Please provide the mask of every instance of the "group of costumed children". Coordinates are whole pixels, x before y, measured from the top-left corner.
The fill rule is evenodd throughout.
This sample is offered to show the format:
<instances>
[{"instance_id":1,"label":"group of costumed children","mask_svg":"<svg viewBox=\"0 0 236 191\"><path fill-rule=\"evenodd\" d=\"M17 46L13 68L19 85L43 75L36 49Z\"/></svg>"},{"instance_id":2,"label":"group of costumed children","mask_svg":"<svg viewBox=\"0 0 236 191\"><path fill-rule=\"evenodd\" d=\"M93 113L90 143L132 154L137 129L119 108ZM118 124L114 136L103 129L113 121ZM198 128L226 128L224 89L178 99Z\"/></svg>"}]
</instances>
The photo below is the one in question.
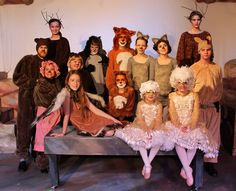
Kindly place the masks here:
<instances>
[{"instance_id":1,"label":"group of costumed children","mask_svg":"<svg viewBox=\"0 0 236 191\"><path fill-rule=\"evenodd\" d=\"M178 53L177 57L181 60L177 65L177 61L168 55L172 51L166 34L160 38L153 38L154 48L159 55L157 59L145 54L149 37L138 31L134 49L130 48L131 38L136 32L123 28L114 27L115 36L113 40L113 48L106 58L106 53L102 48L100 37L91 36L87 42L85 50L77 54L73 53L69 56L67 63L69 70L66 76L64 71L54 58L54 61L48 60L41 63L40 72L41 76L38 80L34 90L34 101L37 107L37 116L44 114L46 109L51 108L42 119L36 121L36 135L34 149L39 152L37 159L43 171L47 166L47 158L44 154L44 137L62 120L62 131L52 133L51 136L62 136L66 135L69 122L74 126L79 134L87 134L93 136L116 136L123 140L135 151L139 151L144 163L141 173L145 179L149 179L151 175L151 163L159 150L169 151L175 148L182 165L180 176L185 179L188 186L193 185L192 169L190 165L197 149L204 152L206 158L217 158L219 145L208 130L206 123L200 115L200 109L205 103L206 108L213 109L215 105L208 105L208 90L203 90L206 82L213 83L211 98L216 97L211 103L218 101L221 93L220 89L221 85L221 74L219 66L209 60L212 54L212 42L209 34L206 39L197 36L191 37L194 41L191 47L195 47L200 60L191 66L189 58L181 58L185 53ZM107 104L107 108L100 109L94 105L94 99L104 103L103 99L97 95L103 96ZM183 38L190 38L187 34L183 34L181 38L181 43L186 42ZM180 44L180 51L185 51L186 45ZM212 69L217 73L208 76L207 72L211 73ZM195 12L189 19L195 16L199 16L199 12ZM59 78L60 72L64 72L63 77ZM56 51L51 51L51 55L56 54ZM115 129L110 126L120 127ZM205 102L200 101L205 98Z\"/></svg>"}]
</instances>

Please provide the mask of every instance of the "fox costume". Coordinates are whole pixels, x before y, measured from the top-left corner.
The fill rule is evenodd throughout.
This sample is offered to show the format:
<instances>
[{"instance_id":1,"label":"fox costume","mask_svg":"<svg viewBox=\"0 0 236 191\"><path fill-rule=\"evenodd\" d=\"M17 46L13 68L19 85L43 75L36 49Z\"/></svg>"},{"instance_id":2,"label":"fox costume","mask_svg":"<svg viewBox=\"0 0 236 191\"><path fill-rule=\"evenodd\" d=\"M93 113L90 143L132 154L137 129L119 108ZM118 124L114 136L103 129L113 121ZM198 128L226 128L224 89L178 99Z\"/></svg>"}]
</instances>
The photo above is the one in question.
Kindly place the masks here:
<instances>
[{"instance_id":1,"label":"fox costume","mask_svg":"<svg viewBox=\"0 0 236 191\"><path fill-rule=\"evenodd\" d=\"M114 27L113 29L115 33L115 37L113 39L113 46L112 50L108 53L109 62L106 74L106 85L109 90L115 83L115 79L114 72L119 71L123 71L127 72L127 67L128 59L132 56L133 56L135 52L134 49L130 48L131 38L136 32L123 27L119 28L118 27Z\"/></svg>"}]
</instances>

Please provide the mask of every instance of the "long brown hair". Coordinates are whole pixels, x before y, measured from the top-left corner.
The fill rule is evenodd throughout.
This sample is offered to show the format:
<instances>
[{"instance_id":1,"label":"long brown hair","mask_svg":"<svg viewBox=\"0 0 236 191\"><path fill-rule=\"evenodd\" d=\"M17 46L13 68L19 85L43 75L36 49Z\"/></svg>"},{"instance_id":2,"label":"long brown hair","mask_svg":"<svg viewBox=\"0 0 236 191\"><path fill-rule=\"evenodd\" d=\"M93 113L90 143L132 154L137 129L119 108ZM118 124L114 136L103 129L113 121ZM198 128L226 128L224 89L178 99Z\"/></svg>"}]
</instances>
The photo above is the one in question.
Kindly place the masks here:
<instances>
[{"instance_id":1,"label":"long brown hair","mask_svg":"<svg viewBox=\"0 0 236 191\"><path fill-rule=\"evenodd\" d=\"M68 72L65 82L66 87L70 94L72 101L77 105L78 105L81 111L83 119L88 117L89 110L87 106L87 100L86 93L85 93L81 79L81 75L80 71L74 71L72 70ZM81 82L79 89L75 91L71 89L68 83L69 82L69 78L74 74L79 76L80 78L80 84Z\"/></svg>"}]
</instances>

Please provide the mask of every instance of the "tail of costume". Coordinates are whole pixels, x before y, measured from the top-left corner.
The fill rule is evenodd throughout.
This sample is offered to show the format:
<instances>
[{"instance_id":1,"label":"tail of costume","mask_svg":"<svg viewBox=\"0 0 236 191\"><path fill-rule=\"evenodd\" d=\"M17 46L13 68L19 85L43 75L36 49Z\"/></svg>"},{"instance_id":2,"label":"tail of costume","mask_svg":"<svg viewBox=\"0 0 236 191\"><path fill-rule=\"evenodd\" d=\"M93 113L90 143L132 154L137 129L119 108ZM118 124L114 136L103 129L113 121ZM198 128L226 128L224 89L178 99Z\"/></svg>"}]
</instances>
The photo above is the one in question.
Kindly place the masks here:
<instances>
[{"instance_id":1,"label":"tail of costume","mask_svg":"<svg viewBox=\"0 0 236 191\"><path fill-rule=\"evenodd\" d=\"M68 90L65 88L63 88L57 95L54 99L50 105L41 115L37 116L31 124L31 127L35 126L37 122L51 114L53 112L59 109L60 109L63 104L65 100L66 96L70 95L69 94ZM105 103L104 99L100 96L96 94L87 93L86 91L86 95L90 98L99 101L103 107L105 107Z\"/></svg>"},{"instance_id":2,"label":"tail of costume","mask_svg":"<svg viewBox=\"0 0 236 191\"><path fill-rule=\"evenodd\" d=\"M59 109L60 109L64 102L67 95L69 95L68 89L64 88L57 94L56 98L54 98L52 102L48 108L40 115L36 117L34 121L31 123L31 127L33 127L37 122L46 117L51 113Z\"/></svg>"}]
</instances>

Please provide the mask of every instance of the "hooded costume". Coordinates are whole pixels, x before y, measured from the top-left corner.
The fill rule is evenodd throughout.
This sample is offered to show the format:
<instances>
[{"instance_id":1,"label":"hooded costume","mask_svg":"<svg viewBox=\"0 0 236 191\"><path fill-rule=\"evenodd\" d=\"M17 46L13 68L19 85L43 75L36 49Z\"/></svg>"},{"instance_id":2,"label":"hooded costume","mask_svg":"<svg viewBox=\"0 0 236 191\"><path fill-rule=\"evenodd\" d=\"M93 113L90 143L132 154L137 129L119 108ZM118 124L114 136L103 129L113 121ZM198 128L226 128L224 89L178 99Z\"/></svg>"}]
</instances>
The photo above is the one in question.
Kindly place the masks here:
<instances>
[{"instance_id":1,"label":"hooded costume","mask_svg":"<svg viewBox=\"0 0 236 191\"><path fill-rule=\"evenodd\" d=\"M34 120L35 116L35 106L33 98L33 94L34 88L39 77L39 69L43 58L41 58L37 55L27 55L22 58L17 65L14 71L13 76L13 82L19 87L18 106L17 124L16 133L16 152L20 158L27 159L32 135L31 130L30 123ZM34 39L37 44L37 52L40 45L44 45L48 46L48 39Z\"/></svg>"},{"instance_id":2,"label":"hooded costume","mask_svg":"<svg viewBox=\"0 0 236 191\"><path fill-rule=\"evenodd\" d=\"M113 39L113 49L108 53L109 62L106 74L106 85L108 89L109 90L115 83L115 77L114 72L117 71L127 71L128 59L134 55L134 51L131 47L130 49L131 38L135 33L135 31L129 30L128 29L123 27L119 28L118 27L114 27L113 29L115 33L115 37ZM120 40L118 39L122 38L122 40Z\"/></svg>"}]
</instances>

